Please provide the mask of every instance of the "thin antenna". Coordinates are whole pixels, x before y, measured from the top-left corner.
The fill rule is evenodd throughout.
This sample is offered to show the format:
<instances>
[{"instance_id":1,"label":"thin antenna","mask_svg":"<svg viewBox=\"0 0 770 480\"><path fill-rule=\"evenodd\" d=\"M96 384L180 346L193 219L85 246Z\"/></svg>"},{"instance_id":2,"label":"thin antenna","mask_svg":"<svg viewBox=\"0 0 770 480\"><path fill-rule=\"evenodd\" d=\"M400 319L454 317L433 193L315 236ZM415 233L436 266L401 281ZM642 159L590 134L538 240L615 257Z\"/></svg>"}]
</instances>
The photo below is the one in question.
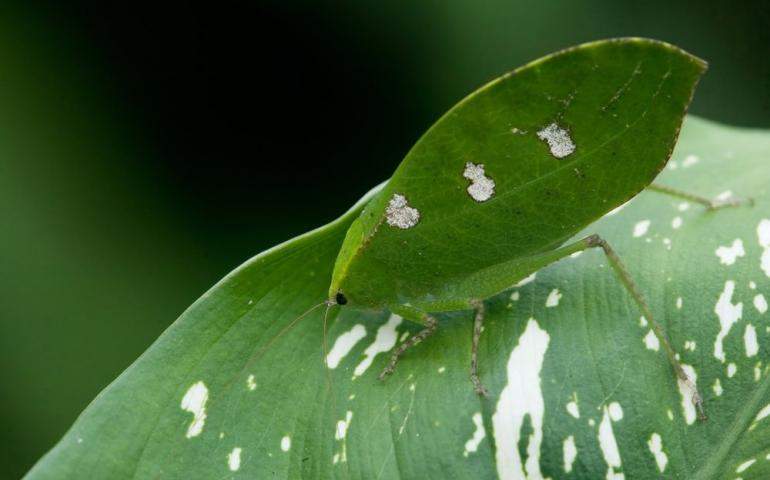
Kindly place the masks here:
<instances>
[{"instance_id":1,"label":"thin antenna","mask_svg":"<svg viewBox=\"0 0 770 480\"><path fill-rule=\"evenodd\" d=\"M249 370L260 357L281 337L295 326L298 322L323 305L329 305L329 300L325 300L311 307L293 320L283 328L275 335L261 348L254 354L250 358L241 371L234 375L230 381L224 385L223 393L227 391L233 382L241 378L245 372Z\"/></svg>"}]
</instances>

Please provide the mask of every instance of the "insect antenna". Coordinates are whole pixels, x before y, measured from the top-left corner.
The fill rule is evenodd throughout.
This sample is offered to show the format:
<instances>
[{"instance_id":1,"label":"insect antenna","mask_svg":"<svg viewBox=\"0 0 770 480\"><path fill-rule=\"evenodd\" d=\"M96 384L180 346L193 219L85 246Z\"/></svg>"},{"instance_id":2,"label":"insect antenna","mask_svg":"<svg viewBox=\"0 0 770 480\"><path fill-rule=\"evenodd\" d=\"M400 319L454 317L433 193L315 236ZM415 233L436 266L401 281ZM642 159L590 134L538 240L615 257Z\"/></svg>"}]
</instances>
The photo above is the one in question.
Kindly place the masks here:
<instances>
[{"instance_id":1,"label":"insect antenna","mask_svg":"<svg viewBox=\"0 0 770 480\"><path fill-rule=\"evenodd\" d=\"M227 392L232 383L244 375L244 373L254 366L254 364L273 344L285 334L295 327L300 321L320 307L324 305L328 305L328 301L326 300L314 305L291 321L276 334L261 348L253 354L241 370L241 371L234 375L230 381L224 385L223 393ZM328 307L326 311L328 314Z\"/></svg>"}]
</instances>

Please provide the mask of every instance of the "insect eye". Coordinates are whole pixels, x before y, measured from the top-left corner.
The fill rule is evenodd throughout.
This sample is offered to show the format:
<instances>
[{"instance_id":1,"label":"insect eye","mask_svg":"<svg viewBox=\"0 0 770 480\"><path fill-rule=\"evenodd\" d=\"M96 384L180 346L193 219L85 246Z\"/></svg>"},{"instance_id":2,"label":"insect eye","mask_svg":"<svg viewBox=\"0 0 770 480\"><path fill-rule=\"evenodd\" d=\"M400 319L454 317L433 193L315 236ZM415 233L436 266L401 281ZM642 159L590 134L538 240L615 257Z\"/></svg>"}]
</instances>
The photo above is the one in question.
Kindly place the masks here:
<instances>
[{"instance_id":1,"label":"insect eye","mask_svg":"<svg viewBox=\"0 0 770 480\"><path fill-rule=\"evenodd\" d=\"M340 292L338 292L335 297L335 300L338 305L344 305L348 303L348 301L346 297Z\"/></svg>"}]
</instances>

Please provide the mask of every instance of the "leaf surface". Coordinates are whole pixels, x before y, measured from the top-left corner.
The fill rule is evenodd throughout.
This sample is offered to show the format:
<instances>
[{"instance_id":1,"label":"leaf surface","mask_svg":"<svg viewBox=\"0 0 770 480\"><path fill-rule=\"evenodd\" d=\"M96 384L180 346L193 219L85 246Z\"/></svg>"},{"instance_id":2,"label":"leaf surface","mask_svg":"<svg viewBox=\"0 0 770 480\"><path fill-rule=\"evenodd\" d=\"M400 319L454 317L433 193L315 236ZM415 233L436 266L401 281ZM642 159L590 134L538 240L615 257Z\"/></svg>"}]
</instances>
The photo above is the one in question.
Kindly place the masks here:
<instances>
[{"instance_id":1,"label":"leaf surface","mask_svg":"<svg viewBox=\"0 0 770 480\"><path fill-rule=\"evenodd\" d=\"M468 378L471 312L442 315L438 334L410 352L385 384L375 380L391 346L418 329L389 314L334 309L328 338L331 370L322 363L322 310L316 310L283 335L275 337L305 310L325 298L334 259L353 214L246 262L191 306L153 346L93 401L58 445L37 464L27 478L182 478L425 478L614 478L761 479L770 476L770 377L770 316L766 306L770 295L769 132L733 129L690 117L672 161L659 182L712 197L728 191L756 197L757 205L713 212L648 191L581 233L599 232L611 242L628 265L704 394L709 420L700 424L634 305L608 267L602 253L590 251L542 270L531 282L488 300L488 317L481 344L480 369L491 396L486 400L475 397Z\"/></svg>"}]
</instances>

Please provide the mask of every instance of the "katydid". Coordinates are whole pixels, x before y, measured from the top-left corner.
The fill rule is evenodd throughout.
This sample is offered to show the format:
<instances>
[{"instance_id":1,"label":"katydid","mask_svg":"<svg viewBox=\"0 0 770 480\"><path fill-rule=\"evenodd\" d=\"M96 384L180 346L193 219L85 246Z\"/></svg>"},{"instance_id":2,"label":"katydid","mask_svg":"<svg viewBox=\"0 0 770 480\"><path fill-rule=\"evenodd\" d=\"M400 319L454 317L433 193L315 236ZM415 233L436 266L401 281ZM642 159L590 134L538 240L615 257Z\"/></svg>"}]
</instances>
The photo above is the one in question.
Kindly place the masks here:
<instances>
[{"instance_id":1,"label":"katydid","mask_svg":"<svg viewBox=\"0 0 770 480\"><path fill-rule=\"evenodd\" d=\"M706 63L676 47L653 40L630 38L589 43L546 56L485 85L452 108L415 144L384 188L369 201L348 231L336 261L326 305L348 308L385 309L425 327L395 349L380 378L391 374L400 356L435 332L438 324L432 313L475 309L469 377L477 394L488 395L478 374L477 351L484 318L484 300L509 288L532 273L571 254L591 248L601 248L620 279L652 327L678 379L691 385L700 417L705 419L701 397L681 366L661 324L656 321L641 292L609 242L594 234L569 244L569 239L610 211L628 201L645 188L699 202L710 208L736 204L712 202L699 196L651 184L672 154L685 113Z\"/></svg>"}]
</instances>

